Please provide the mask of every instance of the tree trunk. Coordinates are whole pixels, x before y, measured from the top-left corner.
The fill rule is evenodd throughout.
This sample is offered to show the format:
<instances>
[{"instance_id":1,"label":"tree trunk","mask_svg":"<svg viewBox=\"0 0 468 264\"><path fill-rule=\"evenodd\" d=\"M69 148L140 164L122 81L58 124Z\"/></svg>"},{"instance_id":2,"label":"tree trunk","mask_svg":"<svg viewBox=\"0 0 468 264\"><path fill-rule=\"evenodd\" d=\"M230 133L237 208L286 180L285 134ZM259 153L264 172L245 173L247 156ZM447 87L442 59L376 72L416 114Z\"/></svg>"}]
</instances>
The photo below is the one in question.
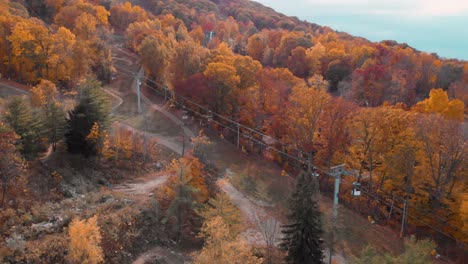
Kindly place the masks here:
<instances>
[{"instance_id":1,"label":"tree trunk","mask_svg":"<svg viewBox=\"0 0 468 264\"><path fill-rule=\"evenodd\" d=\"M1 207L3 208L4 206L4 202L5 198L6 194L5 196L6 190L6 183L4 180L2 188L2 198L0 206Z\"/></svg>"}]
</instances>

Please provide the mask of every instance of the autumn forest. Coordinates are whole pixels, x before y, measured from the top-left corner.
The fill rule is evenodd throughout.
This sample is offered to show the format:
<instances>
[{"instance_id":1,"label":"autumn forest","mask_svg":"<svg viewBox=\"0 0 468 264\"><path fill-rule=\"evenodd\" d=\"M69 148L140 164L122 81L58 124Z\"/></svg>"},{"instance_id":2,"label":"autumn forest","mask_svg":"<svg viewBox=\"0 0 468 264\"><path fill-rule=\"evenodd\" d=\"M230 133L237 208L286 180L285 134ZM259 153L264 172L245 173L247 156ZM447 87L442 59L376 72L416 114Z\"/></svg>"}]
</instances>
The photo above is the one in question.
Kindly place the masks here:
<instances>
[{"instance_id":1,"label":"autumn forest","mask_svg":"<svg viewBox=\"0 0 468 264\"><path fill-rule=\"evenodd\" d=\"M468 110L468 62L440 57L392 40L376 42L284 15L253 1L244 0L0 0L0 263L325 263L462 263L468 256L468 129L466 125ZM336 196L337 177L333 169L343 164ZM333 200L339 197L339 207L333 207Z\"/></svg>"}]
</instances>

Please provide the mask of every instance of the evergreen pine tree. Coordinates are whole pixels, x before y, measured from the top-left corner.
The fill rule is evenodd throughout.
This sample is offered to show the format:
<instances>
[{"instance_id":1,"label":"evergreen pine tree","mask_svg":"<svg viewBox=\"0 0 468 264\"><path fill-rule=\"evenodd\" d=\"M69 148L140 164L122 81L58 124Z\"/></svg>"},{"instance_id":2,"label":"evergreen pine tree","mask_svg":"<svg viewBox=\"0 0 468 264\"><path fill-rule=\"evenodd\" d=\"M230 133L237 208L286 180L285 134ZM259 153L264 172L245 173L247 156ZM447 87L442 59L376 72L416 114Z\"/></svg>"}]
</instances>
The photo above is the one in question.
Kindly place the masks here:
<instances>
[{"instance_id":1,"label":"evergreen pine tree","mask_svg":"<svg viewBox=\"0 0 468 264\"><path fill-rule=\"evenodd\" d=\"M41 139L45 135L44 130L44 119L40 112L33 112L28 102L22 97L13 97L7 106L7 113L5 116L6 123L20 136L19 145L19 149L22 155L27 158L30 159L34 158L39 152L45 150L45 147Z\"/></svg>"},{"instance_id":2,"label":"evergreen pine tree","mask_svg":"<svg viewBox=\"0 0 468 264\"><path fill-rule=\"evenodd\" d=\"M100 83L94 78L88 77L80 86L80 100L78 104L69 114L67 121L67 130L65 135L67 146L67 150L72 153L79 153L85 155L86 157L98 154L97 153L97 149L94 142L87 141L86 138L90 132L94 123L98 123L100 127L104 130L108 127L110 107L107 97L100 88Z\"/></svg>"},{"instance_id":3,"label":"evergreen pine tree","mask_svg":"<svg viewBox=\"0 0 468 264\"><path fill-rule=\"evenodd\" d=\"M65 125L65 117L64 112L60 105L54 102L50 105L49 109L45 114L45 121L46 133L48 137L49 142L52 146L53 150L55 150L58 142L63 138Z\"/></svg>"},{"instance_id":4,"label":"evergreen pine tree","mask_svg":"<svg viewBox=\"0 0 468 264\"><path fill-rule=\"evenodd\" d=\"M282 227L283 238L280 247L287 251L287 255L285 259L287 263L300 264L309 264L322 263L323 256L322 247L323 242L321 238L323 233L321 216L315 196L317 181L310 173L302 171L298 177L296 184L296 188L290 199L290 205L288 217L289 223Z\"/></svg>"}]
</instances>

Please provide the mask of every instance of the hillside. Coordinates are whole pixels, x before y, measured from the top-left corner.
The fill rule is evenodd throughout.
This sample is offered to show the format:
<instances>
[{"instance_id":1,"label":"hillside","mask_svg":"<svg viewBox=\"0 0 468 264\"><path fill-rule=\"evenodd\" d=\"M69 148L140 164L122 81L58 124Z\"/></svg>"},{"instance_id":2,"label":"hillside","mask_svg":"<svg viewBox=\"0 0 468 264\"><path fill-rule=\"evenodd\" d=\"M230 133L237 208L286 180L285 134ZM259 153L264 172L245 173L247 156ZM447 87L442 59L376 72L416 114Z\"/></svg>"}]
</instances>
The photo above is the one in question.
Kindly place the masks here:
<instances>
[{"instance_id":1,"label":"hillside","mask_svg":"<svg viewBox=\"0 0 468 264\"><path fill-rule=\"evenodd\" d=\"M468 158L466 121L468 98L468 62L447 60L390 40L376 43L322 26L286 16L255 2L246 0L135 0L131 1L99 0L0 0L0 174L1 180L0 263L183 263L188 260L197 263L281 263L293 252L279 247L279 239L287 237L287 232L281 233L280 226L291 222L295 210L309 212L314 224L306 224L317 243L314 254L328 254L331 247L334 261L346 264L361 256L375 262L389 261L393 263L463 262L467 255L467 201ZM344 163L339 195L339 218L334 227L332 204L334 181L331 168ZM358 182L361 196L352 196L353 184Z\"/></svg>"}]
</instances>

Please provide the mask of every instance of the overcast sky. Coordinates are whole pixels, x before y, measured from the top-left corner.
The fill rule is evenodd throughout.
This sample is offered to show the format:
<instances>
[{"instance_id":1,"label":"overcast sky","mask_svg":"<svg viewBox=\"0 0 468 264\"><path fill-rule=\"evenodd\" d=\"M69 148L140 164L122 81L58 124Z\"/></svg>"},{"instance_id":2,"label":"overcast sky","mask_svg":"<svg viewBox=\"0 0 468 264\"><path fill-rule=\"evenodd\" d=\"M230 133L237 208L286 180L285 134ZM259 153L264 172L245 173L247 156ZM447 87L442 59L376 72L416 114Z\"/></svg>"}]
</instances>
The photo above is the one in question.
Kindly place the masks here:
<instances>
[{"instance_id":1,"label":"overcast sky","mask_svg":"<svg viewBox=\"0 0 468 264\"><path fill-rule=\"evenodd\" d=\"M419 50L438 53L442 57L463 59L468 60L468 0L254 0L290 16L296 16L303 20L329 26L335 30L344 31L354 35L364 37L372 41L377 41L389 39L408 44Z\"/></svg>"}]
</instances>

